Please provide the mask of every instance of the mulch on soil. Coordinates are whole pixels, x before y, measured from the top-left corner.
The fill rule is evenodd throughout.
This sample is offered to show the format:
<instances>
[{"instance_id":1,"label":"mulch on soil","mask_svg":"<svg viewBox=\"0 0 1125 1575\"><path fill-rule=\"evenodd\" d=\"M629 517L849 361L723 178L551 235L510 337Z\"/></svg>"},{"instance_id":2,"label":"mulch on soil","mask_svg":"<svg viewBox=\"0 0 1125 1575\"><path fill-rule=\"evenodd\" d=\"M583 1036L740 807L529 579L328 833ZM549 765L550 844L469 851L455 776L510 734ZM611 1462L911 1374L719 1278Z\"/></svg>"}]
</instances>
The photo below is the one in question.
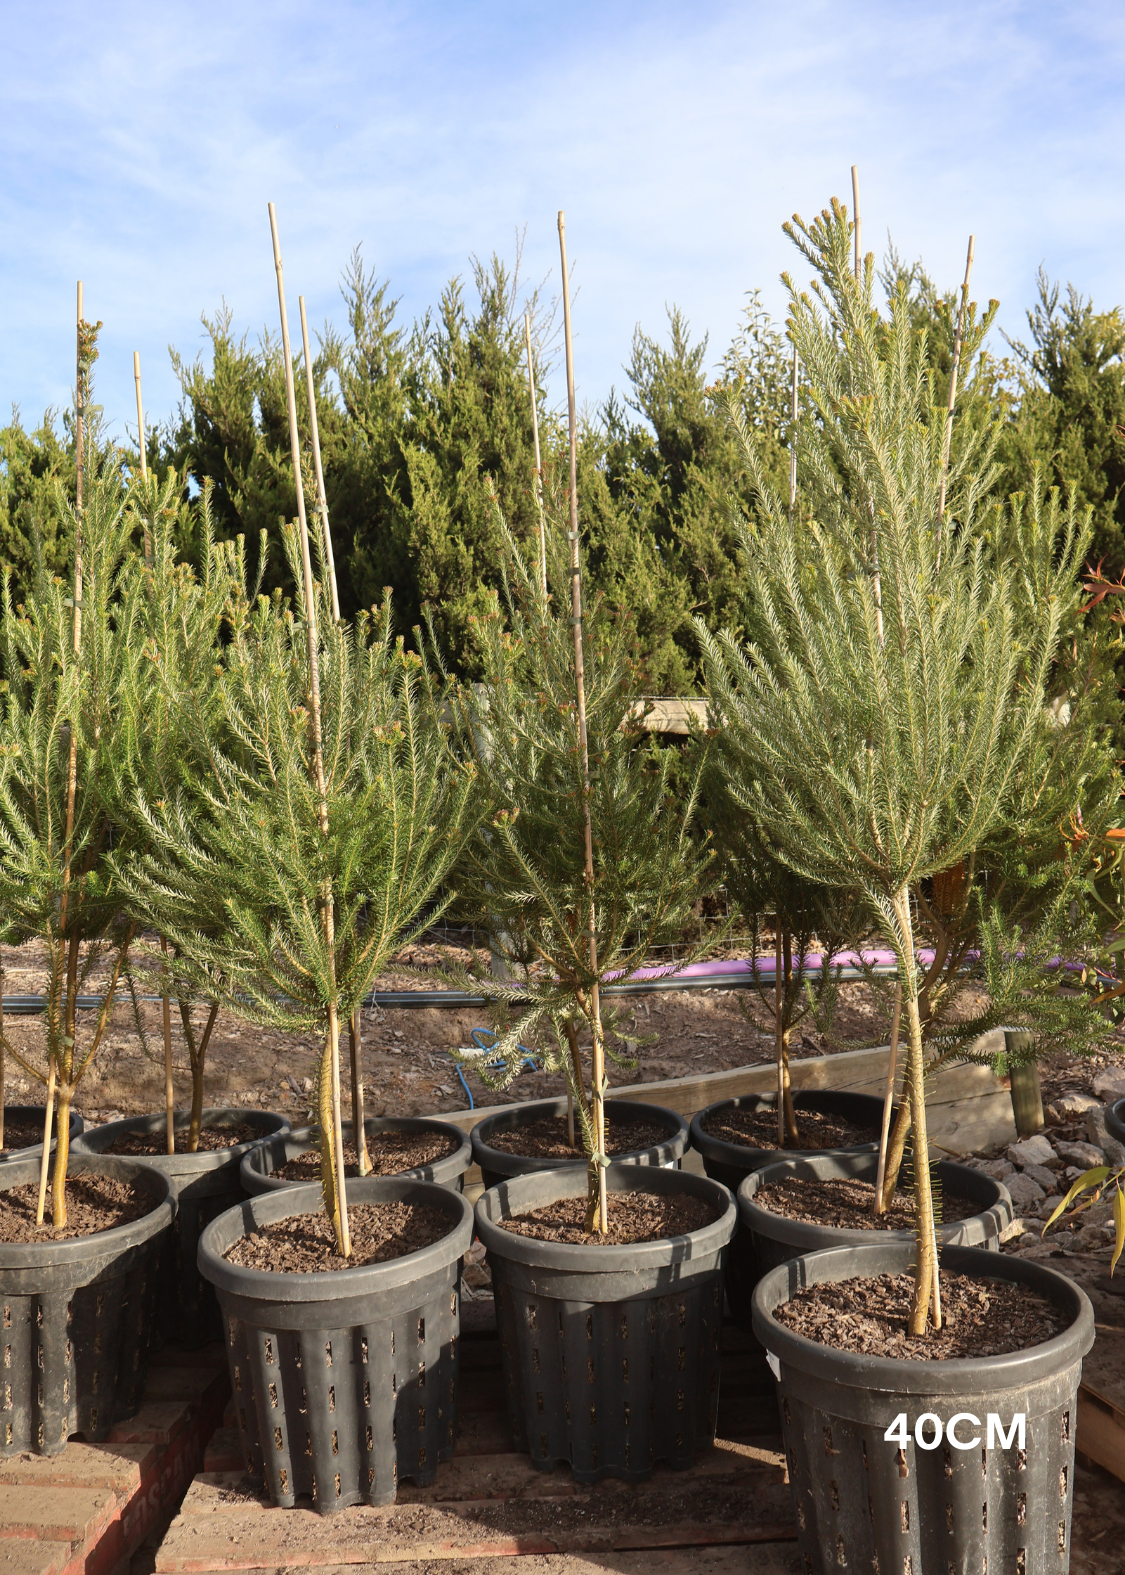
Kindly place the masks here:
<instances>
[{"instance_id":1,"label":"mulch on soil","mask_svg":"<svg viewBox=\"0 0 1125 1575\"><path fill-rule=\"evenodd\" d=\"M247 1123L207 1126L201 1129L196 1152L212 1152L232 1147L267 1136L260 1127ZM167 1156L166 1132L163 1125L159 1131L122 1134L100 1152L115 1156ZM187 1153L187 1131L176 1130L175 1139L177 1153Z\"/></svg>"},{"instance_id":2,"label":"mulch on soil","mask_svg":"<svg viewBox=\"0 0 1125 1575\"><path fill-rule=\"evenodd\" d=\"M371 1166L370 1175L390 1176L435 1162L452 1154L458 1145L456 1140L439 1133L387 1132L368 1139L367 1150ZM320 1178L320 1151L314 1146L306 1152L286 1162L271 1173L282 1180L306 1182ZM358 1155L354 1143L344 1142L345 1177L358 1177Z\"/></svg>"},{"instance_id":3,"label":"mulch on soil","mask_svg":"<svg viewBox=\"0 0 1125 1575\"><path fill-rule=\"evenodd\" d=\"M766 1107L756 1110L734 1108L714 1112L702 1123L705 1131L714 1138L747 1147L774 1150L778 1147L777 1108ZM795 1151L847 1147L878 1140L880 1134L877 1128L858 1125L840 1116L802 1110L796 1113L799 1138L797 1145L786 1144L786 1148Z\"/></svg>"},{"instance_id":4,"label":"mulch on soil","mask_svg":"<svg viewBox=\"0 0 1125 1575\"><path fill-rule=\"evenodd\" d=\"M800 1336L837 1350L907 1361L924 1361L996 1356L1037 1346L1061 1332L1066 1323L1065 1314L1027 1286L948 1273L941 1274L943 1328L920 1337L908 1336L907 1325L914 1284L912 1274L887 1275L814 1286L801 1291L773 1313L777 1321Z\"/></svg>"},{"instance_id":5,"label":"mulch on soil","mask_svg":"<svg viewBox=\"0 0 1125 1575\"><path fill-rule=\"evenodd\" d=\"M262 1227L233 1243L224 1257L238 1266L261 1271L289 1273L329 1272L388 1261L421 1249L450 1233L455 1223L447 1213L429 1206L396 1202L356 1205L348 1209L352 1254L347 1260L336 1252L331 1223L323 1212L291 1217Z\"/></svg>"},{"instance_id":6,"label":"mulch on soil","mask_svg":"<svg viewBox=\"0 0 1125 1575\"><path fill-rule=\"evenodd\" d=\"M0 1152L20 1150L42 1143L44 1127L44 1117L42 1113L36 1116L20 1115L10 1115L6 1113L4 1119L4 1144Z\"/></svg>"},{"instance_id":7,"label":"mulch on soil","mask_svg":"<svg viewBox=\"0 0 1125 1575\"><path fill-rule=\"evenodd\" d=\"M49 1194L43 1227L36 1226L38 1182L32 1182L0 1192L0 1244L29 1244L67 1240L91 1235L130 1223L145 1216L158 1206L152 1194L133 1183L87 1174L68 1177L66 1185L67 1225L56 1231L52 1225Z\"/></svg>"},{"instance_id":8,"label":"mulch on soil","mask_svg":"<svg viewBox=\"0 0 1125 1575\"><path fill-rule=\"evenodd\" d=\"M752 1200L770 1212L794 1221L839 1229L890 1230L914 1229L913 1200L911 1193L897 1189L890 1209L878 1218L872 1211L875 1190L874 1183L854 1178L806 1179L792 1177L758 1188ZM982 1205L970 1199L956 1195L947 1188L934 1188L934 1201L939 1223L962 1220L984 1211Z\"/></svg>"},{"instance_id":9,"label":"mulch on soil","mask_svg":"<svg viewBox=\"0 0 1125 1575\"><path fill-rule=\"evenodd\" d=\"M569 1144L565 1114L540 1119L491 1135L487 1140L489 1147L514 1155L546 1158L583 1159L583 1149ZM606 1117L607 1153L614 1155L629 1153L667 1141L672 1136L667 1127L644 1119L610 1120Z\"/></svg>"},{"instance_id":10,"label":"mulch on soil","mask_svg":"<svg viewBox=\"0 0 1125 1575\"><path fill-rule=\"evenodd\" d=\"M587 1201L585 1197L566 1198L505 1220L497 1221L505 1230L538 1240L597 1246L628 1245L680 1236L709 1225L718 1217L714 1208L704 1199L691 1195L664 1195L640 1193L610 1193L608 1201L609 1227L606 1235L587 1232L585 1228Z\"/></svg>"}]
</instances>

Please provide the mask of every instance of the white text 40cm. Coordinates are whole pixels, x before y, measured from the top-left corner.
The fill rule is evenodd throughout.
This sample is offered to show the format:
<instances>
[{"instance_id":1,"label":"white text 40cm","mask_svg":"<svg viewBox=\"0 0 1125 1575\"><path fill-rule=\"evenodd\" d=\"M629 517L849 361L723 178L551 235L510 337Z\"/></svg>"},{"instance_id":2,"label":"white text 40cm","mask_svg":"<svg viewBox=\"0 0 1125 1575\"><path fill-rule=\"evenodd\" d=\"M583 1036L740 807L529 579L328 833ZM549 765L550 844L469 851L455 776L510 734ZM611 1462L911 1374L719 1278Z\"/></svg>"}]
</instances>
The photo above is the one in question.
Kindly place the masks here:
<instances>
[{"instance_id":1,"label":"white text 40cm","mask_svg":"<svg viewBox=\"0 0 1125 1575\"><path fill-rule=\"evenodd\" d=\"M945 1425L935 1413L924 1413L917 1418L913 1431L914 1442L922 1449L934 1450L946 1439L955 1449L966 1450L981 1447L984 1440L980 1431L982 1424L980 1418L970 1412L955 1413ZM988 1413L984 1424L988 1448L1025 1448L1025 1413L1014 1413L1006 1429L1000 1415ZM910 1441L906 1413L900 1413L884 1433L884 1439L905 1448Z\"/></svg>"}]
</instances>

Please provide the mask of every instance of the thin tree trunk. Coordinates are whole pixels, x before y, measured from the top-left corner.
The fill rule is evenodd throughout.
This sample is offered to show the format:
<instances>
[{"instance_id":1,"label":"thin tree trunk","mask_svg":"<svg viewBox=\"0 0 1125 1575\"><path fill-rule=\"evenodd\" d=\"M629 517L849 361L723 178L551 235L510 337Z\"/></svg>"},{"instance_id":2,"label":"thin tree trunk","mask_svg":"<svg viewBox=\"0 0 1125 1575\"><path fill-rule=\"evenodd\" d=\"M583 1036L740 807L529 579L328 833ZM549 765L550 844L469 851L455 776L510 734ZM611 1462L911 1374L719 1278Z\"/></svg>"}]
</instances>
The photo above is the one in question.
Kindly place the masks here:
<instances>
[{"instance_id":1,"label":"thin tree trunk","mask_svg":"<svg viewBox=\"0 0 1125 1575\"><path fill-rule=\"evenodd\" d=\"M874 1213L878 1216L884 1214L889 1205L884 1200L884 1185L886 1176L888 1148L896 1076L902 1000L902 984L901 979L896 982L896 988L891 1030L887 1071L874 1202Z\"/></svg>"},{"instance_id":2,"label":"thin tree trunk","mask_svg":"<svg viewBox=\"0 0 1125 1575\"><path fill-rule=\"evenodd\" d=\"M162 1022L164 1047L166 1127L166 1152L170 1155L175 1154L175 1123L171 1017L169 986L167 964L167 939L161 936L161 946L165 959L163 966Z\"/></svg>"},{"instance_id":3,"label":"thin tree trunk","mask_svg":"<svg viewBox=\"0 0 1125 1575\"><path fill-rule=\"evenodd\" d=\"M353 1128L358 1160L358 1171L360 1176L366 1176L372 1169L366 1143L364 1108L364 1095L361 1064L361 1039L362 1023L361 1008L357 1005L350 1016L351 1097Z\"/></svg>"},{"instance_id":4,"label":"thin tree trunk","mask_svg":"<svg viewBox=\"0 0 1125 1575\"><path fill-rule=\"evenodd\" d=\"M186 1148L186 1152L197 1153L201 1126L204 1092L204 1077L207 1049L219 1008L217 1000L212 1002L205 1026L197 1046L190 1020L190 1000L178 995L177 998L184 1035L188 1047L192 1081L191 1103Z\"/></svg>"},{"instance_id":5,"label":"thin tree trunk","mask_svg":"<svg viewBox=\"0 0 1125 1575\"><path fill-rule=\"evenodd\" d=\"M918 1337L925 1332L932 1297L934 1304L934 1326L941 1328L939 1276L935 1223L931 1185L925 1103L924 1056L914 960L914 940L908 888L904 886L895 893L892 904L899 932L901 953L907 973L904 991L906 1000L908 1031L907 1094L912 1108L916 1247L915 1290L909 1321L909 1334Z\"/></svg>"},{"instance_id":6,"label":"thin tree trunk","mask_svg":"<svg viewBox=\"0 0 1125 1575\"><path fill-rule=\"evenodd\" d=\"M570 473L569 514L570 569L578 732L583 788L585 873L589 898L588 921L588 966L592 977L590 1015L593 1036L592 1055L592 1094L595 1115L596 1151L593 1167L596 1173L597 1207L596 1228L604 1235L608 1229L605 1141L605 1079L597 953L591 797L585 694L582 608L577 495L577 434L570 299L565 237L565 216L561 209L558 216L564 313L564 329L567 383Z\"/></svg>"},{"instance_id":7,"label":"thin tree trunk","mask_svg":"<svg viewBox=\"0 0 1125 1575\"><path fill-rule=\"evenodd\" d=\"M0 958L0 1152L5 1148L5 1136L4 1131L6 1098L5 1077L5 1058L3 1036L4 1029L3 1022L3 964Z\"/></svg>"},{"instance_id":8,"label":"thin tree trunk","mask_svg":"<svg viewBox=\"0 0 1125 1575\"><path fill-rule=\"evenodd\" d=\"M775 1022L775 1051L777 1075L777 1137L779 1150L786 1147L785 1095L786 1070L783 1049L784 1034L783 1015L782 950L781 922L779 914L775 914L775 985L774 1000Z\"/></svg>"},{"instance_id":9,"label":"thin tree trunk","mask_svg":"<svg viewBox=\"0 0 1125 1575\"><path fill-rule=\"evenodd\" d=\"M531 337L530 314L525 309L525 335L528 372L528 382L532 421L535 464L535 488L537 509L540 574L543 599L546 605L548 591L547 580L546 532L543 508L542 477L537 404Z\"/></svg>"},{"instance_id":10,"label":"thin tree trunk","mask_svg":"<svg viewBox=\"0 0 1125 1575\"><path fill-rule=\"evenodd\" d=\"M328 837L326 783L323 759L316 607L302 474L292 360L285 303L282 263L274 203L268 205L278 290L291 445L291 455L297 499L308 649L310 721L313 760L311 775L317 796L320 835ZM322 1184L340 1255L347 1258L351 1251L347 1211L340 1100L338 1007L335 994L333 893L329 882L321 894L321 916L329 973L330 998L328 1003L325 1057L328 1064L329 1109L324 1109L325 1076L321 1077L322 1102L321 1125L330 1147L322 1150Z\"/></svg>"}]
</instances>

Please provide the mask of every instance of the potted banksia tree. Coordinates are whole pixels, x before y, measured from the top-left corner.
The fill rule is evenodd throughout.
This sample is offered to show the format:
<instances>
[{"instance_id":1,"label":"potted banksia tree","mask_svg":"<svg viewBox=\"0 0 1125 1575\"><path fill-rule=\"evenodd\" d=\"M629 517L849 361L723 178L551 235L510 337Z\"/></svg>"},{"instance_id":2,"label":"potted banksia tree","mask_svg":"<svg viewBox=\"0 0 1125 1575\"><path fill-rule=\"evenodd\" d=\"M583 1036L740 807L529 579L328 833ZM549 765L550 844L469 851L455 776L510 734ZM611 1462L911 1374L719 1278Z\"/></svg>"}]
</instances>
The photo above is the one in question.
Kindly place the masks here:
<instances>
[{"instance_id":1,"label":"potted banksia tree","mask_svg":"<svg viewBox=\"0 0 1125 1575\"><path fill-rule=\"evenodd\" d=\"M47 1086L42 1155L8 1161L0 1175L0 1297L4 1305L4 1382L0 1389L0 1455L59 1452L75 1430L96 1441L136 1408L143 1390L155 1251L175 1212L166 1179L130 1160L70 1154L71 1104L103 1043L134 932L122 914L108 858L116 818L112 784L136 747L122 703L134 609L122 583L131 527L115 455L87 452L86 409L96 330L83 320L79 293L76 498L58 501L72 540L72 574L66 579L41 572L24 604L14 605L6 574L0 611L0 645L5 676L3 746L0 750L0 896L9 936L38 940L47 954L47 983L36 1051L5 1036L5 1058ZM79 995L98 991L97 1009L79 1011ZM52 1123L57 1133L53 1172L50 1166Z\"/></svg>"},{"instance_id":2,"label":"potted banksia tree","mask_svg":"<svg viewBox=\"0 0 1125 1575\"><path fill-rule=\"evenodd\" d=\"M997 514L987 509L987 450L967 442L945 472L943 434L925 353L900 292L883 318L872 306L873 264L852 276L848 217L836 202L811 225L795 220L788 230L816 275L811 296L791 289L790 333L807 374L813 416L801 428L808 517L794 530L747 446L760 500L754 529L743 531L747 583L760 612L754 643L702 634L713 706L732 740L740 776L771 846L798 876L861 894L877 931L895 954L901 983L913 1182L913 1239L802 1256L766 1274L754 1295L754 1327L775 1365L803 1556L811 1570L873 1563L921 1568L937 1546L943 1565L1057 1559L1068 1534L1076 1393L1082 1355L1093 1337L1090 1304L1068 1281L1039 1267L967 1248L937 1249L928 1146L913 887L956 866L1000 833L1018 795L1020 771L1042 730L1045 691L1064 605L1083 558L1083 535L1041 514L995 553ZM956 1413L1001 1419L1004 1439L955 1424ZM1034 569L1043 575L1042 592L1018 607L1017 582Z\"/></svg>"},{"instance_id":3,"label":"potted banksia tree","mask_svg":"<svg viewBox=\"0 0 1125 1575\"><path fill-rule=\"evenodd\" d=\"M656 1164L614 1163L614 1133L638 1107L607 1100L606 1058L628 1052L612 1013L604 1010L600 993L609 979L631 970L680 927L707 881L713 858L705 842L690 836L697 789L673 803L665 770L640 744L636 681L627 662L624 631L582 609L569 309L564 247L563 278L570 408L571 461L567 551L552 550L554 598L509 539L504 624L497 603L479 627L484 683L459 695L463 740L475 753L487 814L464 859L465 885L509 976L474 982L498 1008L491 1077L502 1085L516 1075L525 1043L566 1080L581 1145L569 1165L518 1175L487 1191L477 1204L477 1226L491 1265L513 1434L539 1468L568 1460L578 1480L646 1477L660 1459L686 1465L715 1431L723 1253L735 1225L731 1194L715 1182Z\"/></svg>"},{"instance_id":4,"label":"potted banksia tree","mask_svg":"<svg viewBox=\"0 0 1125 1575\"><path fill-rule=\"evenodd\" d=\"M254 1021L317 1033L323 1046L316 1093L321 1181L256 1197L207 1226L199 1242L199 1268L215 1286L224 1315L231 1377L248 1470L285 1507L310 1494L319 1512L393 1500L400 1475L427 1482L454 1444L460 1263L472 1235L472 1210L457 1192L431 1183L374 1176L346 1180L340 1100L339 1033L389 956L430 921L465 834L473 773L449 751L438 694L424 661L392 637L390 604L350 626L331 617L321 588L314 584L303 488L298 484L299 524L284 535L299 599L294 610L264 596L230 634L219 682L223 734L210 753L212 777L200 794L151 808L152 851L132 874L133 899L149 901L152 924L175 946L183 974ZM226 915L222 938L188 930L181 917L208 905L207 892ZM288 335L283 314L283 339L295 473L301 475Z\"/></svg>"},{"instance_id":5,"label":"potted banksia tree","mask_svg":"<svg viewBox=\"0 0 1125 1575\"><path fill-rule=\"evenodd\" d=\"M113 789L119 824L129 831L110 858L123 911L135 922L128 983L138 975L164 997L165 1109L90 1129L77 1141L79 1152L137 1157L168 1176L177 1207L175 1226L161 1261L157 1317L164 1333L181 1345L196 1346L220 1335L219 1309L214 1293L197 1269L197 1246L202 1227L242 1198L238 1167L246 1151L268 1136L289 1131L287 1117L259 1109L203 1108L207 1054L220 1003L213 992L206 998L206 1019L200 1027L194 1017L201 980L184 972L176 942L149 940L156 907L164 911L176 900L169 889L154 906L151 882L133 878L141 870L151 877L161 864L157 845L169 829L151 806L176 804L182 813L210 774L210 753L223 734L219 689L223 634L245 620L248 598L241 544L214 541L208 488L192 507L201 566L198 573L177 558L176 535L185 523L175 474L162 483L147 476L135 480L130 501L135 536L143 539L146 551L133 553L123 567L123 593L133 614L133 630L126 657L122 704L135 745ZM182 901L176 908L177 933L206 934L220 951L227 916L215 892L194 888L184 896L202 898L190 912ZM188 1057L191 1085L187 1109L176 1110L170 1009L174 1003ZM147 1052L148 1033L133 989L136 1029Z\"/></svg>"}]
</instances>

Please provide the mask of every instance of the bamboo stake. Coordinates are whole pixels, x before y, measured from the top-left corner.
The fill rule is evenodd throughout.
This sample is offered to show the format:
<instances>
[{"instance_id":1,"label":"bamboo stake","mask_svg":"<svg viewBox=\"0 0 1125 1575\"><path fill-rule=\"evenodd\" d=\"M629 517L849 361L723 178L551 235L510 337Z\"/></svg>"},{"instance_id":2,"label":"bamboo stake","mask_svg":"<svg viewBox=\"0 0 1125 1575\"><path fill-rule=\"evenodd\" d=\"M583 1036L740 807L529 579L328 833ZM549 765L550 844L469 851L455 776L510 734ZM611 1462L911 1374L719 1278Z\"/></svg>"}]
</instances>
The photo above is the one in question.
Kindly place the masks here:
<instances>
[{"instance_id":1,"label":"bamboo stake","mask_svg":"<svg viewBox=\"0 0 1125 1575\"><path fill-rule=\"evenodd\" d=\"M604 1054L601 1029L597 953L592 824L590 804L590 777L585 697L583 636L577 493L577 434L570 299L565 234L565 215L561 209L558 214L563 299L569 435L569 529L571 598L579 744L583 782L585 873L590 902L588 920L588 960L593 982L591 990L592 1058L592 1097L594 1106L598 1191L596 1228L604 1235L608 1229L605 1165Z\"/></svg>"},{"instance_id":2,"label":"bamboo stake","mask_svg":"<svg viewBox=\"0 0 1125 1575\"><path fill-rule=\"evenodd\" d=\"M957 325L954 340L948 401L943 442L943 451L938 514L938 526L939 536L944 524L949 462L959 366L961 354L971 272L975 254L975 237L970 235L968 244L965 273L961 293Z\"/></svg>"},{"instance_id":3,"label":"bamboo stake","mask_svg":"<svg viewBox=\"0 0 1125 1575\"><path fill-rule=\"evenodd\" d=\"M851 168L853 199L854 243L854 272L857 282L861 276L861 220L858 166L853 164Z\"/></svg>"},{"instance_id":4,"label":"bamboo stake","mask_svg":"<svg viewBox=\"0 0 1125 1575\"><path fill-rule=\"evenodd\" d=\"M302 471L292 362L284 291L283 270L274 203L270 202L268 208L278 291L293 470L297 500L306 618L309 670L310 720L313 748L313 782L318 795L318 815L321 835L328 835L327 799L323 757L316 609ZM323 1133L333 1143L336 1173L333 1204L339 1218L334 1221L340 1253L345 1259L351 1252L346 1196L342 1131L339 1057L339 1022L335 991L333 898L330 885L322 895L322 920L329 966L331 997L328 1007L328 1050L331 1074L331 1134Z\"/></svg>"},{"instance_id":5,"label":"bamboo stake","mask_svg":"<svg viewBox=\"0 0 1125 1575\"><path fill-rule=\"evenodd\" d=\"M78 280L76 319L76 531L74 562L73 617L73 650L77 660L81 646L81 612L83 577L82 550L82 532L84 501L84 438L86 389L83 373L83 283ZM60 941L65 934L70 889L77 782L78 717L70 718L66 825L63 875L58 930ZM37 1212L37 1226L43 1225L50 1147L58 1052L49 1046L49 1072ZM67 1016L72 1007L68 1001Z\"/></svg>"},{"instance_id":6,"label":"bamboo stake","mask_svg":"<svg viewBox=\"0 0 1125 1575\"><path fill-rule=\"evenodd\" d=\"M775 914L775 1043L778 1085L778 1148L785 1149L785 1085L783 1045L783 1003L781 919L779 914Z\"/></svg>"},{"instance_id":7,"label":"bamboo stake","mask_svg":"<svg viewBox=\"0 0 1125 1575\"><path fill-rule=\"evenodd\" d=\"M792 357L791 414L792 433L790 441L789 506L789 523L792 528L797 498L797 470L796 425L798 418L798 359L796 346L794 344Z\"/></svg>"},{"instance_id":8,"label":"bamboo stake","mask_svg":"<svg viewBox=\"0 0 1125 1575\"><path fill-rule=\"evenodd\" d=\"M0 1151L3 1151L5 1144L4 1130L5 1112L5 1062L3 1038L3 969L2 958L0 958Z\"/></svg>"},{"instance_id":9,"label":"bamboo stake","mask_svg":"<svg viewBox=\"0 0 1125 1575\"><path fill-rule=\"evenodd\" d=\"M902 1002L902 983L900 978L896 983L882 1121L874 1205L876 1217L885 1212L882 1196L886 1171L887 1157L894 1089L896 1079Z\"/></svg>"},{"instance_id":10,"label":"bamboo stake","mask_svg":"<svg viewBox=\"0 0 1125 1575\"><path fill-rule=\"evenodd\" d=\"M528 371L528 384L532 418L535 464L535 484L537 508L541 587L545 604L548 592L547 580L546 535L543 508L542 475L536 392L534 376L531 336L530 313L525 309L525 336Z\"/></svg>"},{"instance_id":11,"label":"bamboo stake","mask_svg":"<svg viewBox=\"0 0 1125 1575\"><path fill-rule=\"evenodd\" d=\"M340 623L340 613L337 580L322 465L312 360L310 350L304 297L299 295L299 306L310 418L310 431L316 478L318 508L322 523L323 547L329 578L333 622Z\"/></svg>"}]
</instances>

